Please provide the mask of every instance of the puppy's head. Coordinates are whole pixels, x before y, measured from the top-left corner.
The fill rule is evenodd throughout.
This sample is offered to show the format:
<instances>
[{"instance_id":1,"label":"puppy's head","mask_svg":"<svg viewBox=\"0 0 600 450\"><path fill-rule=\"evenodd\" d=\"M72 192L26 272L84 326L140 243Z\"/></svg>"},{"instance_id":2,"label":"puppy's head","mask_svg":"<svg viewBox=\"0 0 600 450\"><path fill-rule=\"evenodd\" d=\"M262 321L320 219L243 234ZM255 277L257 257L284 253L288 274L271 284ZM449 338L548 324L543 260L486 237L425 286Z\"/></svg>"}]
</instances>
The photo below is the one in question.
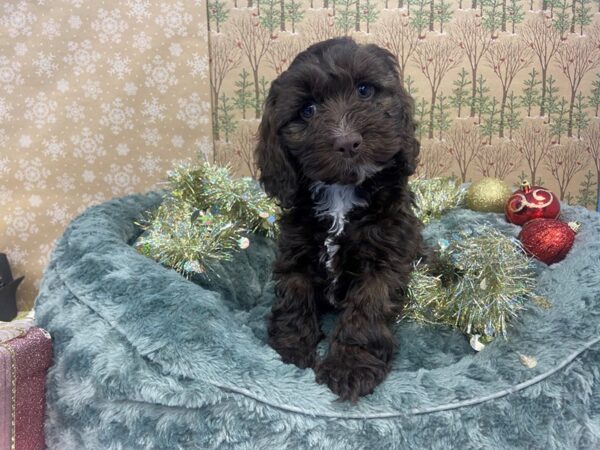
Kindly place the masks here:
<instances>
[{"instance_id":1,"label":"puppy's head","mask_svg":"<svg viewBox=\"0 0 600 450\"><path fill-rule=\"evenodd\" d=\"M358 185L384 168L397 167L399 177L411 175L416 168L419 144L415 137L415 125L413 119L413 101L399 82L397 61L391 53L375 45L359 45L349 38L337 38L315 44L297 56L288 69L272 82L259 129L259 140L256 150L256 162L261 171L260 180L268 194L278 199L284 208L292 205L299 180Z\"/></svg>"}]
</instances>

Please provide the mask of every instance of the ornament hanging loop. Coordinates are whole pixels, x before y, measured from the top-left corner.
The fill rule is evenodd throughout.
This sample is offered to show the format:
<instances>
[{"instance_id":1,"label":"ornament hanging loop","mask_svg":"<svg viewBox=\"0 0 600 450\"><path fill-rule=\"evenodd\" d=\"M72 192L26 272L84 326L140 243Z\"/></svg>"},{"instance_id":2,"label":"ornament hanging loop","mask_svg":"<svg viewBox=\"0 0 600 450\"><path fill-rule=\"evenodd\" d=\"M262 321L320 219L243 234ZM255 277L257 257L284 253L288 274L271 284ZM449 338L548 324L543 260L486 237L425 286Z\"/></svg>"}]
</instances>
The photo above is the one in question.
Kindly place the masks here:
<instances>
[{"instance_id":1,"label":"ornament hanging loop","mask_svg":"<svg viewBox=\"0 0 600 450\"><path fill-rule=\"evenodd\" d=\"M531 190L531 186L527 180L523 180L521 183L521 190L525 193L529 193Z\"/></svg>"},{"instance_id":2,"label":"ornament hanging loop","mask_svg":"<svg viewBox=\"0 0 600 450\"><path fill-rule=\"evenodd\" d=\"M577 221L572 221L574 222L569 222L568 225L574 233L578 233L581 227L581 223Z\"/></svg>"}]
</instances>

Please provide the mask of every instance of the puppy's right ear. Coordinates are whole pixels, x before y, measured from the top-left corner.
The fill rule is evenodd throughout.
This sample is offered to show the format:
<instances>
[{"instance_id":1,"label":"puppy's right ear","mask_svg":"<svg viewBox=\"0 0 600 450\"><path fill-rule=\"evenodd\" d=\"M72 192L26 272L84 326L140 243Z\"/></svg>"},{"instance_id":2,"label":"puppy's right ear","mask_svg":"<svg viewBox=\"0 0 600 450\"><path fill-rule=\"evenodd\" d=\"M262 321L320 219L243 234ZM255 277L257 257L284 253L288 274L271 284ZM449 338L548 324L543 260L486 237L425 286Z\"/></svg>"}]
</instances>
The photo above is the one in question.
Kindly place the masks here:
<instances>
[{"instance_id":1,"label":"puppy's right ear","mask_svg":"<svg viewBox=\"0 0 600 450\"><path fill-rule=\"evenodd\" d=\"M267 194L277 199L281 207L288 208L292 206L297 189L297 172L285 149L281 145L277 131L276 120L274 109L276 98L273 85L266 101L262 119L258 131L258 141L255 151L255 162L260 171L259 180Z\"/></svg>"}]
</instances>

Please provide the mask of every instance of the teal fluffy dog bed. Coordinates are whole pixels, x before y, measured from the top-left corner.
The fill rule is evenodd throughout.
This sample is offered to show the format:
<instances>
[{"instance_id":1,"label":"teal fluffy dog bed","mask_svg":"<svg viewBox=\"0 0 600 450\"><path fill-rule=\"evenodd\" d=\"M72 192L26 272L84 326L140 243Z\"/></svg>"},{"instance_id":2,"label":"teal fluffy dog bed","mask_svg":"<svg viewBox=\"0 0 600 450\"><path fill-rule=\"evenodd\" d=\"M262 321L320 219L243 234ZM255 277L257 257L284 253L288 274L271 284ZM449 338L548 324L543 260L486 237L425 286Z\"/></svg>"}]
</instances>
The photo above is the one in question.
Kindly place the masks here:
<instances>
[{"instance_id":1,"label":"teal fluffy dog bed","mask_svg":"<svg viewBox=\"0 0 600 450\"><path fill-rule=\"evenodd\" d=\"M442 327L423 327L404 322L395 326L400 345L392 371L380 388L354 405L338 402L326 386L315 384L313 371L283 364L276 353L266 345L265 316L274 297L268 273L276 250L272 241L253 236L250 247L216 269L220 276L193 282L137 253L131 245L139 233L133 222L141 213L159 204L162 198L156 193L120 198L92 208L71 223L54 251L36 303L36 322L54 336L54 361L47 380L46 438L49 449L351 449L587 449L600 447L600 218L595 212L564 206L563 218L584 223L566 260L551 267L537 264L539 291L554 305L549 309L531 308L514 324L509 340L497 339L481 353L475 353L460 332ZM500 215L455 209L425 229L426 238L435 240L480 223L490 224L512 236L520 229L506 223ZM519 360L520 353L537 358L536 368L526 368Z\"/></svg>"}]
</instances>

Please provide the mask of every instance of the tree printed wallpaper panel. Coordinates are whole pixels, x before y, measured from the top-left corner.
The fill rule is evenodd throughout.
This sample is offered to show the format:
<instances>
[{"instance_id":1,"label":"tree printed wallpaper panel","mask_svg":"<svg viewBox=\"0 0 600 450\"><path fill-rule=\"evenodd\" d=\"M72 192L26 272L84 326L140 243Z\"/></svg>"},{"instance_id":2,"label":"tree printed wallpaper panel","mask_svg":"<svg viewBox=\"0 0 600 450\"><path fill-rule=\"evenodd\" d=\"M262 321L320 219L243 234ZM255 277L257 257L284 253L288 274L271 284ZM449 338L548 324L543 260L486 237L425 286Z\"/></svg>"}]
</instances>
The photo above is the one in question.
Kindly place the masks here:
<instances>
[{"instance_id":1,"label":"tree printed wallpaper panel","mask_svg":"<svg viewBox=\"0 0 600 450\"><path fill-rule=\"evenodd\" d=\"M54 241L62 234L66 225L89 205L130 193L150 190L178 160L195 159L198 153L211 157L212 149L209 78L208 31L205 2L197 0L156 1L138 0L115 1L111 0L87 1L78 0L30 1L9 0L0 3L0 211L0 252L7 253L15 275L25 275L25 281L19 290L18 305L20 310L31 308Z\"/></svg>"},{"instance_id":2,"label":"tree printed wallpaper panel","mask_svg":"<svg viewBox=\"0 0 600 450\"><path fill-rule=\"evenodd\" d=\"M397 57L403 82L415 101L422 151L418 174L422 176L453 175L465 182L485 176L497 176L514 185L525 179L550 188L564 201L597 209L600 169L600 1L517 0L212 0L208 4L211 62L211 95L216 163L228 163L239 173L256 176L252 158L256 131L271 80L286 69L297 53L313 43L336 36L351 36L359 42L375 43L388 49Z\"/></svg>"}]
</instances>

